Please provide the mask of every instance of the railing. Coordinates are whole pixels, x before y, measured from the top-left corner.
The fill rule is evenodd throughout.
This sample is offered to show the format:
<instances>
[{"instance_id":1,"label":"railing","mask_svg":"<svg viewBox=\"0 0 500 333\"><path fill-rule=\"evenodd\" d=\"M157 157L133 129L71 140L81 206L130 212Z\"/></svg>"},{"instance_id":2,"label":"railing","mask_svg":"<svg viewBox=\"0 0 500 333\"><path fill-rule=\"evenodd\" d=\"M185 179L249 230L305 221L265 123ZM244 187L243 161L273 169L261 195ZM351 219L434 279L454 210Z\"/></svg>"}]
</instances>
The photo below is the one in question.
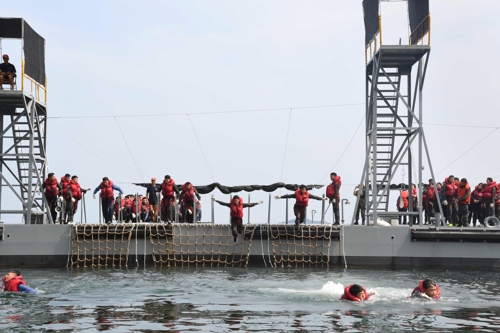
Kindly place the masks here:
<instances>
[{"instance_id":1,"label":"railing","mask_svg":"<svg viewBox=\"0 0 500 333\"><path fill-rule=\"evenodd\" d=\"M34 96L37 101L46 104L48 99L47 84L47 79L45 84L41 84L29 76L25 74L25 61L26 60L22 59L21 70L22 68L21 85L21 90L26 93ZM25 79L29 81L29 85L25 85ZM29 91L28 89L29 86ZM43 97L42 95L43 92Z\"/></svg>"},{"instance_id":2,"label":"railing","mask_svg":"<svg viewBox=\"0 0 500 333\"><path fill-rule=\"evenodd\" d=\"M379 23L379 31L369 43L365 48L365 63L368 64L368 62L372 59L374 55L377 51L380 46L382 46L382 22L381 15L378 15Z\"/></svg>"},{"instance_id":3,"label":"railing","mask_svg":"<svg viewBox=\"0 0 500 333\"><path fill-rule=\"evenodd\" d=\"M427 41L427 45L430 45L431 41L431 15L429 14L410 35L409 38L409 44L412 45L416 45L421 41L423 46L424 42L424 38L427 34L428 39Z\"/></svg>"}]
</instances>

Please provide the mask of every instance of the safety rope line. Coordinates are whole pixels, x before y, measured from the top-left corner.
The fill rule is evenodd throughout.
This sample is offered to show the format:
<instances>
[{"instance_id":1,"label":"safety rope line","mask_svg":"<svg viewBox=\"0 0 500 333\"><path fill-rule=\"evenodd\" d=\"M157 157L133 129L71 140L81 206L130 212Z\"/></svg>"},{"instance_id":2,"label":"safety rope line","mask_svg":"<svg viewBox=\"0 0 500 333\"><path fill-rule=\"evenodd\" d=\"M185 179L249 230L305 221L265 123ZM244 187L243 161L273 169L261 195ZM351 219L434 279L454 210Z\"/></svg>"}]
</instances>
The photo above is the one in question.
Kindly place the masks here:
<instances>
[{"instance_id":1,"label":"safety rope line","mask_svg":"<svg viewBox=\"0 0 500 333\"><path fill-rule=\"evenodd\" d=\"M125 137L118 121L116 117L114 117L116 123L118 127L124 142L127 148L134 163L141 178L144 183L144 179L142 176L143 173L139 168L133 154L132 153L127 141Z\"/></svg>"},{"instance_id":2,"label":"safety rope line","mask_svg":"<svg viewBox=\"0 0 500 333\"><path fill-rule=\"evenodd\" d=\"M263 230L264 226L262 224L260 227L261 244L261 248L262 258L265 266L267 269L267 265L264 252L263 242L263 238L262 236L264 229ZM266 227L267 229L267 226Z\"/></svg>"},{"instance_id":3,"label":"safety rope line","mask_svg":"<svg viewBox=\"0 0 500 333\"><path fill-rule=\"evenodd\" d=\"M189 116L189 114L187 114L187 117L188 119L194 134L199 146L204 158L211 175L215 183L215 178L213 173L209 164L206 156L196 132L191 120Z\"/></svg>"}]
</instances>

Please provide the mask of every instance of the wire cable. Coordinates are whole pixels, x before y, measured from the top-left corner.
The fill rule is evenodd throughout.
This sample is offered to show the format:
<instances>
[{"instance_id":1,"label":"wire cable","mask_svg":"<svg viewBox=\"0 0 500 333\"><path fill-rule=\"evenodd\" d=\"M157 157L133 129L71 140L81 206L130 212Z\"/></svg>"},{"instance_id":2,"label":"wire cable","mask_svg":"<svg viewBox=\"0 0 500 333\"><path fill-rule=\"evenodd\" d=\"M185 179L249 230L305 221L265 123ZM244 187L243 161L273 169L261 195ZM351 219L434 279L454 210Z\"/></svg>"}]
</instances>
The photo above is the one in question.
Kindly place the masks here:
<instances>
[{"instance_id":1,"label":"wire cable","mask_svg":"<svg viewBox=\"0 0 500 333\"><path fill-rule=\"evenodd\" d=\"M208 168L215 183L215 178L213 173L211 169L205 154L200 141L198 137L194 127L189 116L189 114L187 114L187 117L197 141L204 158Z\"/></svg>"},{"instance_id":2,"label":"wire cable","mask_svg":"<svg viewBox=\"0 0 500 333\"><path fill-rule=\"evenodd\" d=\"M335 168L345 154L348 149L350 146L360 127L365 117L365 115L363 115L363 116L351 139L341 155L335 164L330 170L327 175L326 175L318 182L316 182L316 184L320 184L326 177L330 175L330 174Z\"/></svg>"},{"instance_id":3,"label":"wire cable","mask_svg":"<svg viewBox=\"0 0 500 333\"><path fill-rule=\"evenodd\" d=\"M282 180L284 169L286 157L287 147L288 143L290 126L291 122L292 114L292 109L290 109L288 125L286 139L283 158L282 164L282 168L281 172L280 181L281 183ZM281 193L281 187L280 189L280 195Z\"/></svg>"},{"instance_id":4,"label":"wire cable","mask_svg":"<svg viewBox=\"0 0 500 333\"><path fill-rule=\"evenodd\" d=\"M489 133L479 141L457 158L449 164L436 174L437 175L441 173L458 160L465 155L471 150L481 143L483 141L497 130L500 128L498 127L497 126L494 130Z\"/></svg>"},{"instance_id":5,"label":"wire cable","mask_svg":"<svg viewBox=\"0 0 500 333\"><path fill-rule=\"evenodd\" d=\"M120 126L118 121L115 116L115 120L119 129L123 139L130 154L135 165L140 176L144 183L144 181L142 174L143 174L139 168L133 155L125 137Z\"/></svg>"},{"instance_id":6,"label":"wire cable","mask_svg":"<svg viewBox=\"0 0 500 333\"><path fill-rule=\"evenodd\" d=\"M437 126L454 127L474 128L495 129L499 127L493 126L488 126L470 125L461 125L451 124L433 123L422 123L425 125Z\"/></svg>"},{"instance_id":7,"label":"wire cable","mask_svg":"<svg viewBox=\"0 0 500 333\"><path fill-rule=\"evenodd\" d=\"M151 114L143 114L121 115L116 115L74 116L62 116L46 117L52 119L65 119L86 118L90 119L95 118L112 118L149 117L179 116L194 115L226 114L231 113L241 113L258 112L277 111L281 111L291 109L299 110L304 109L315 109L324 108L339 107L352 106L365 105L365 103L348 103L344 104L339 104L325 105L315 106L289 107L275 108L259 109L237 110L220 111L208 112L197 112L175 113Z\"/></svg>"}]
</instances>

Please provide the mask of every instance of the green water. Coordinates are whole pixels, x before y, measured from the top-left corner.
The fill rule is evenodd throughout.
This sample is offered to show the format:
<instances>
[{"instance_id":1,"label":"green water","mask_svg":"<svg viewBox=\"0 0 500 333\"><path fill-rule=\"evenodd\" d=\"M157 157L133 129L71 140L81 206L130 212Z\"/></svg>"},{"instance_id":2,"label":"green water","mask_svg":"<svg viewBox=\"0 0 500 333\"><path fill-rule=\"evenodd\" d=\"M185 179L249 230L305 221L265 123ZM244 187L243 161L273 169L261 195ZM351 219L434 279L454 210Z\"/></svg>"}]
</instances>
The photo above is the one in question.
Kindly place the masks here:
<instances>
[{"instance_id":1,"label":"green water","mask_svg":"<svg viewBox=\"0 0 500 333\"><path fill-rule=\"evenodd\" d=\"M38 295L0 293L0 332L94 332L98 331L121 332L230 332L234 331L255 332L397 332L408 331L447 332L500 332L500 303L498 273L493 271L428 271L347 269L343 270L252 268L222 268L152 269L142 270L102 270L26 269L20 271L29 285L41 291ZM407 298L413 288L426 276L435 279L441 287L442 300L428 301ZM343 287L351 283L358 283L378 293L366 303L354 303L339 300Z\"/></svg>"}]
</instances>

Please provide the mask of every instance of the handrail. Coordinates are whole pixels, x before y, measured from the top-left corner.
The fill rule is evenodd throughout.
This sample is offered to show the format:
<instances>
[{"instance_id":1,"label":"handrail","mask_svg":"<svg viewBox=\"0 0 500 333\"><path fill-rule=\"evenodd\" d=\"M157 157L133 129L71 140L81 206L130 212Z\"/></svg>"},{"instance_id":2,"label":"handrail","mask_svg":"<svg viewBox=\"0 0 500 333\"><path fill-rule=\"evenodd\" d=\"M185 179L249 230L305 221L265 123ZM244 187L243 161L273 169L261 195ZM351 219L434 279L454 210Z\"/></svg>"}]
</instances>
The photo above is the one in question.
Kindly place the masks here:
<instances>
[{"instance_id":1,"label":"handrail","mask_svg":"<svg viewBox=\"0 0 500 333\"><path fill-rule=\"evenodd\" d=\"M41 90L43 90L43 96L44 94L43 103L47 104L48 97L47 78L45 84L42 84L38 82L37 81L26 74L25 73L25 59L22 59L21 68L22 73L21 78L21 91L25 92L25 84L24 79L26 78L29 82L30 80L30 91L26 93L30 93L35 96L35 98L38 102L42 102L41 98L40 97Z\"/></svg>"},{"instance_id":2,"label":"handrail","mask_svg":"<svg viewBox=\"0 0 500 333\"><path fill-rule=\"evenodd\" d=\"M379 25L379 31L375 34L373 38L365 47L365 63L368 64L368 63L373 57L373 56L377 51L377 42L378 40L379 41L378 45L380 46L378 47L382 46L382 18L380 14L378 15ZM369 59L368 56L368 48L369 50ZM379 36L379 39L377 40L377 36ZM372 46L373 44L373 48L372 50Z\"/></svg>"},{"instance_id":3,"label":"handrail","mask_svg":"<svg viewBox=\"0 0 500 333\"><path fill-rule=\"evenodd\" d=\"M429 13L424 19L411 33L409 37L409 45L417 45L421 40L423 45L423 40L426 35L428 36L428 45L430 45L431 39L431 16ZM416 38L415 42L413 42L414 36L414 34ZM425 24L427 24L427 30L425 30ZM420 33L421 35L418 34Z\"/></svg>"}]
</instances>

